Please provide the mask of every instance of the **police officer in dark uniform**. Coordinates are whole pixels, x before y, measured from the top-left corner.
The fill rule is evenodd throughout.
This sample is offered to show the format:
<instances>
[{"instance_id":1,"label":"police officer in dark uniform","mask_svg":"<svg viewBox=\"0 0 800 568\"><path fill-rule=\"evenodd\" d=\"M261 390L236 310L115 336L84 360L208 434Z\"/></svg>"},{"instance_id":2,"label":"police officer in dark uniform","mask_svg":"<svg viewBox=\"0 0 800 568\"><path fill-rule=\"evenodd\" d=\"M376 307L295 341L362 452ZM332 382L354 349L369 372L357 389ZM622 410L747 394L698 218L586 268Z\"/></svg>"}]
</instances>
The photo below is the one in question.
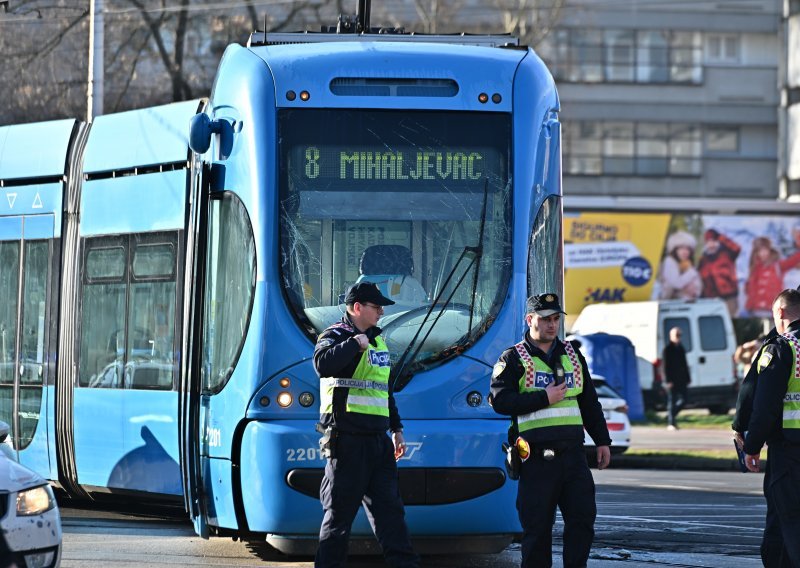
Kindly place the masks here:
<instances>
[{"instance_id":1,"label":"police officer in dark uniform","mask_svg":"<svg viewBox=\"0 0 800 568\"><path fill-rule=\"evenodd\" d=\"M748 430L750 417L752 413L753 400L755 392L755 387L758 371L756 364L751 364L741 383L737 397L735 413L732 423L732 427L737 445L741 450L744 442L744 434ZM774 326L764 338L761 345L754 355L752 361L755 362L759 359L766 345L778 335Z\"/></svg>"},{"instance_id":2,"label":"police officer in dark uniform","mask_svg":"<svg viewBox=\"0 0 800 568\"><path fill-rule=\"evenodd\" d=\"M800 292L789 288L780 293L773 302L772 311L777 335L766 342L754 365L757 370L751 414L749 418L748 430L744 438L744 450L747 469L756 473L760 468L760 453L765 443L770 447L764 480L764 491L767 504L766 522L761 548L762 561L766 568L789 566L800 567L800 461Z\"/></svg>"},{"instance_id":3,"label":"police officer in dark uniform","mask_svg":"<svg viewBox=\"0 0 800 568\"><path fill-rule=\"evenodd\" d=\"M603 413L584 358L572 343L558 339L562 309L556 294L542 294L528 298L526 320L529 329L519 343L503 352L494 368L491 384L491 401L495 412L513 417L509 440L515 446L522 460L518 488L517 507L523 531L521 568L552 567L552 535L556 506L561 510L564 523L563 561L566 568L585 566L591 549L596 514L595 487L583 447L585 427L597 446L597 463L600 470L610 463L610 439Z\"/></svg>"},{"instance_id":4,"label":"police officer in dark uniform","mask_svg":"<svg viewBox=\"0 0 800 568\"><path fill-rule=\"evenodd\" d=\"M406 448L401 421L389 383L389 354L376 323L383 314L383 307L395 303L382 295L375 283L361 282L352 286L345 295L346 313L340 322L329 327L319 336L314 353L314 367L320 378L321 429L328 457L320 492L320 497L324 512L315 564L316 568L337 568L345 566L351 525L362 502L373 530L382 548L387 563L393 568L417 568L419 561L411 546L398 487L396 461L404 455ZM386 434L391 429L392 439Z\"/></svg>"}]
</instances>

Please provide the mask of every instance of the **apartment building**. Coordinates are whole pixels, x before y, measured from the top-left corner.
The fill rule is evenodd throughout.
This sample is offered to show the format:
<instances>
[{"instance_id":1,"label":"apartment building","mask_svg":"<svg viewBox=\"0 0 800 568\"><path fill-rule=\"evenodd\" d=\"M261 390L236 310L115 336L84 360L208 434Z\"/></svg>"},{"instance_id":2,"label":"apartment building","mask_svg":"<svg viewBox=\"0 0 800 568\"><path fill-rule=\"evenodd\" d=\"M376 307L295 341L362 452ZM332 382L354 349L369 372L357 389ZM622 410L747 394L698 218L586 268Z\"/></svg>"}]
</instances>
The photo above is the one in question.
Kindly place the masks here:
<instances>
[{"instance_id":1,"label":"apartment building","mask_svg":"<svg viewBox=\"0 0 800 568\"><path fill-rule=\"evenodd\" d=\"M604 196L682 199L778 199L778 81L782 0L663 1L649 0L593 0L580 3L568 2L557 28L537 50L554 72L562 101L564 186L567 204L589 203L584 197ZM795 36L794 92L800 84L799 42ZM800 105L785 112L795 115L795 133L800 123ZM795 179L800 176L800 148L795 149ZM786 27L798 31L797 15L793 24ZM796 5L798 0L785 0Z\"/></svg>"},{"instance_id":2,"label":"apartment building","mask_svg":"<svg viewBox=\"0 0 800 568\"><path fill-rule=\"evenodd\" d=\"M800 201L800 0L784 0L781 33L780 58L781 62L780 75L779 142L780 146L779 165L779 187L781 195L792 201Z\"/></svg>"}]
</instances>

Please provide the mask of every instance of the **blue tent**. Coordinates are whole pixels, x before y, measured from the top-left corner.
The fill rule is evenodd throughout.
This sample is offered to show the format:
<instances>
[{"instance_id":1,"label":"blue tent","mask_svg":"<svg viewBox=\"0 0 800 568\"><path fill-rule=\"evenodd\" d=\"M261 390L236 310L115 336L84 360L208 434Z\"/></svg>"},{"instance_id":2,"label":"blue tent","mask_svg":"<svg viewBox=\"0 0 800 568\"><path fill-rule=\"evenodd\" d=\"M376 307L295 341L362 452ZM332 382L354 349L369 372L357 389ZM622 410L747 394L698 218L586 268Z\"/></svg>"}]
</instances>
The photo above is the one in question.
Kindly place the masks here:
<instances>
[{"instance_id":1,"label":"blue tent","mask_svg":"<svg viewBox=\"0 0 800 568\"><path fill-rule=\"evenodd\" d=\"M644 406L639 379L635 349L630 340L623 336L604 333L595 333L583 335L575 335L570 339L577 339L581 344L581 351L585 356L591 373L603 376L609 385L626 399L629 407L629 417L633 420L639 420L644 419Z\"/></svg>"}]
</instances>

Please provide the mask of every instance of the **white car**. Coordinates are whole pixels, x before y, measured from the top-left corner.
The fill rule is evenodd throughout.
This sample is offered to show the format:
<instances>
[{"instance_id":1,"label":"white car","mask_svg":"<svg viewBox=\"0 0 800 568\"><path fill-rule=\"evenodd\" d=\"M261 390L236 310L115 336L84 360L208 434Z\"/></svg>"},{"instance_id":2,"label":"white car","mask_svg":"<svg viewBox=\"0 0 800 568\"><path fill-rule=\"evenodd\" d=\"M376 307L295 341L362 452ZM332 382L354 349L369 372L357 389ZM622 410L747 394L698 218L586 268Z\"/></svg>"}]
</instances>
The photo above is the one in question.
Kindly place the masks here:
<instances>
[{"instance_id":1,"label":"white car","mask_svg":"<svg viewBox=\"0 0 800 568\"><path fill-rule=\"evenodd\" d=\"M631 427L628 415L628 406L626 401L623 397L607 384L604 377L593 374L592 378L606 421L612 442L611 451L616 454L623 453L630 447ZM594 447L594 442L586 432L584 446Z\"/></svg>"},{"instance_id":2,"label":"white car","mask_svg":"<svg viewBox=\"0 0 800 568\"><path fill-rule=\"evenodd\" d=\"M9 425L0 421L0 558L2 567L35 568L55 568L60 565L62 546L62 532L60 516L53 492L47 481L29 469L16 462L13 457L13 449L5 442L9 432Z\"/></svg>"}]
</instances>

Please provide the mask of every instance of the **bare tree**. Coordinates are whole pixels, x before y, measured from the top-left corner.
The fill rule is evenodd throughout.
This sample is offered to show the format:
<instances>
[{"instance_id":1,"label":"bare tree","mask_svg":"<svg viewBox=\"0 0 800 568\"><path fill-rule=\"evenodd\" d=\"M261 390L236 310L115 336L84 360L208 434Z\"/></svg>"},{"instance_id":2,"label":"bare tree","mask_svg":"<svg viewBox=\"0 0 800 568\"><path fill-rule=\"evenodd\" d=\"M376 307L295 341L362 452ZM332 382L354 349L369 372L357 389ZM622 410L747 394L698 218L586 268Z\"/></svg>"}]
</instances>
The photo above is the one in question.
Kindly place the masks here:
<instances>
[{"instance_id":1,"label":"bare tree","mask_svg":"<svg viewBox=\"0 0 800 568\"><path fill-rule=\"evenodd\" d=\"M504 30L520 38L523 43L535 47L543 41L559 23L565 0L494 0L494 5L501 12Z\"/></svg>"},{"instance_id":2,"label":"bare tree","mask_svg":"<svg viewBox=\"0 0 800 568\"><path fill-rule=\"evenodd\" d=\"M105 36L104 111L112 112L204 96L210 91L220 57L230 43L245 43L250 33L267 25L268 31L316 30L322 25L335 25L339 13L355 13L356 0L290 0L282 3L271 0L242 0L228 4L220 0L104 0ZM0 99L8 102L0 107L0 124L85 116L87 95L89 0L11 0L0 8ZM479 32L512 32L530 45L537 45L557 24L565 0L393 0L374 5L371 24L375 26L403 27L408 31L435 33Z\"/></svg>"},{"instance_id":3,"label":"bare tree","mask_svg":"<svg viewBox=\"0 0 800 568\"><path fill-rule=\"evenodd\" d=\"M10 2L0 14L0 53L2 57L0 84L0 99L7 102L0 106L0 124L14 123L69 116L79 116L84 113L86 73L85 45L88 40L88 3L84 6L64 0L18 0Z\"/></svg>"}]
</instances>

